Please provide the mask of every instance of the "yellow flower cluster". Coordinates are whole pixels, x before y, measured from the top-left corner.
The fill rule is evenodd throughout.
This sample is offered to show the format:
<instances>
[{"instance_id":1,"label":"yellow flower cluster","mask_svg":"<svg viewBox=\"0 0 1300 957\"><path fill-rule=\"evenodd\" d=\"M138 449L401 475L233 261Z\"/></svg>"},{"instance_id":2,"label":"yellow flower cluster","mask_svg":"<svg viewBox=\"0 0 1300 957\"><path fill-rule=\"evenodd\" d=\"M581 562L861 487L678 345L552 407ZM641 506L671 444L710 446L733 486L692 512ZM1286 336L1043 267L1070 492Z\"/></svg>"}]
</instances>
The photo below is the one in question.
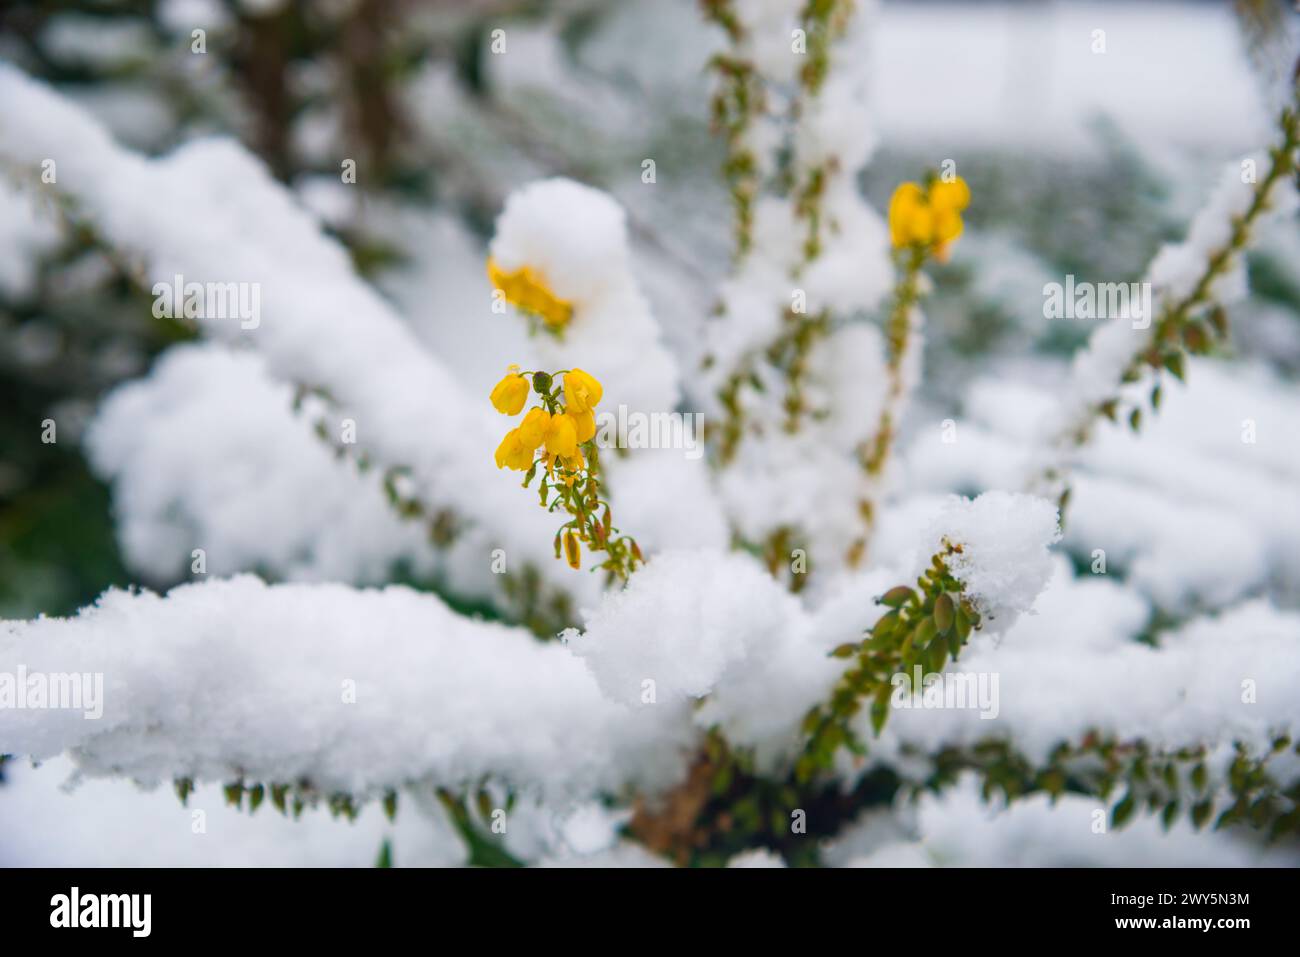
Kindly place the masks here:
<instances>
[{"instance_id":1,"label":"yellow flower cluster","mask_svg":"<svg viewBox=\"0 0 1300 957\"><path fill-rule=\"evenodd\" d=\"M586 466L580 447L595 436L594 407L603 395L600 383L583 370L573 369L564 373L563 406L556 401L531 409L518 427L508 432L496 451L495 460L498 467L527 472L533 465L538 448L544 449L543 461L552 475L557 464L567 475L566 479L571 485L574 475ZM544 373L533 374L532 382L513 367L493 389L491 399L493 406L502 414L517 415L526 404L531 388L536 387L546 401L553 380Z\"/></svg>"},{"instance_id":2,"label":"yellow flower cluster","mask_svg":"<svg viewBox=\"0 0 1300 957\"><path fill-rule=\"evenodd\" d=\"M572 317L573 307L571 302L561 299L553 293L540 273L526 266L512 272L505 272L492 257L487 262L488 276L495 290L500 290L506 301L522 311L540 318L547 329L557 332L565 327Z\"/></svg>"},{"instance_id":3,"label":"yellow flower cluster","mask_svg":"<svg viewBox=\"0 0 1300 957\"><path fill-rule=\"evenodd\" d=\"M969 187L962 178L958 177L951 181L936 180L924 186L914 182L904 182L894 192L889 205L889 224L892 242L895 247L918 247L932 249L942 256L949 244L960 236L963 230L961 213L970 203Z\"/></svg>"},{"instance_id":4,"label":"yellow flower cluster","mask_svg":"<svg viewBox=\"0 0 1300 957\"><path fill-rule=\"evenodd\" d=\"M518 426L507 433L495 453L496 466L526 472L523 485L528 486L544 466L539 488L542 505L552 511L562 506L571 518L557 532L555 543L556 558L564 557L572 568L580 568L582 543L594 552L606 553L601 565L611 578L626 579L643 558L636 542L613 527L609 503L601 497L594 411L603 394L601 383L588 373L577 368L552 374L544 372L522 372L513 365L489 396L496 410L511 417L523 411L532 392L536 392L542 403L528 411Z\"/></svg>"}]
</instances>

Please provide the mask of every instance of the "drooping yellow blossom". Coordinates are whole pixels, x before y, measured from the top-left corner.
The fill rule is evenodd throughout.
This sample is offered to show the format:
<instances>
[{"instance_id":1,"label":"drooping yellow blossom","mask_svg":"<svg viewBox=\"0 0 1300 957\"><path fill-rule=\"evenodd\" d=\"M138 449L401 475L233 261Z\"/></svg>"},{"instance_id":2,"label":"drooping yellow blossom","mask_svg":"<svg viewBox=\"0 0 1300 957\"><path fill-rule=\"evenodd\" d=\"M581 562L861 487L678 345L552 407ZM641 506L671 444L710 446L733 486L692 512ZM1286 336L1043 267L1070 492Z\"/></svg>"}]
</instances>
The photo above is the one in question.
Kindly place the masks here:
<instances>
[{"instance_id":1,"label":"drooping yellow blossom","mask_svg":"<svg viewBox=\"0 0 1300 957\"><path fill-rule=\"evenodd\" d=\"M968 184L959 176L950 181L938 180L930 186L930 204L937 209L951 210L959 213L968 207L971 196Z\"/></svg>"},{"instance_id":2,"label":"drooping yellow blossom","mask_svg":"<svg viewBox=\"0 0 1300 957\"><path fill-rule=\"evenodd\" d=\"M536 446L527 444L521 435L519 429L512 429L503 439L495 454L495 461L498 468L508 468L521 471L527 471L532 465Z\"/></svg>"},{"instance_id":3,"label":"drooping yellow blossom","mask_svg":"<svg viewBox=\"0 0 1300 957\"><path fill-rule=\"evenodd\" d=\"M529 411L517 429L521 438L530 450L534 450L543 444L552 416L545 409L538 407Z\"/></svg>"},{"instance_id":4,"label":"drooping yellow blossom","mask_svg":"<svg viewBox=\"0 0 1300 957\"><path fill-rule=\"evenodd\" d=\"M970 189L962 178L958 177L951 181L938 180L925 187L913 182L905 182L897 187L891 199L889 209L889 223L892 244L899 248L911 246L929 247L942 256L949 244L961 235L963 228L961 213L970 203Z\"/></svg>"},{"instance_id":5,"label":"drooping yellow blossom","mask_svg":"<svg viewBox=\"0 0 1300 957\"><path fill-rule=\"evenodd\" d=\"M492 404L498 412L508 415L517 415L523 408L527 401L530 390L530 385L527 379L516 371L518 367L512 367L512 371L507 374L493 389L490 397Z\"/></svg>"},{"instance_id":6,"label":"drooping yellow blossom","mask_svg":"<svg viewBox=\"0 0 1300 957\"><path fill-rule=\"evenodd\" d=\"M527 403L529 392L536 392L541 404L529 410L518 426L508 432L495 452L496 466L525 472L524 487L537 480L542 506L553 512L562 506L569 518L556 533L554 546L556 559L565 558L574 569L580 568L582 543L596 556L605 556L595 567L606 572L610 580L626 580L644 559L636 542L613 525L609 502L604 498L597 450L594 408L602 397L602 386L593 376L579 369L557 372L522 372L512 365L507 376L492 390L491 402L500 411L518 414Z\"/></svg>"},{"instance_id":7,"label":"drooping yellow blossom","mask_svg":"<svg viewBox=\"0 0 1300 957\"><path fill-rule=\"evenodd\" d=\"M591 412L603 396L602 386L593 376L580 369L575 368L564 374L564 392L566 404L571 412Z\"/></svg>"},{"instance_id":8,"label":"drooping yellow blossom","mask_svg":"<svg viewBox=\"0 0 1300 957\"><path fill-rule=\"evenodd\" d=\"M568 323L573 314L573 303L558 297L550 288L542 275L526 265L512 272L505 272L491 256L487 262L487 273L494 289L500 290L506 301L522 311L539 317L548 328L558 331Z\"/></svg>"},{"instance_id":9,"label":"drooping yellow blossom","mask_svg":"<svg viewBox=\"0 0 1300 957\"><path fill-rule=\"evenodd\" d=\"M577 428L574 419L566 413L551 416L545 430L544 441L546 449L549 454L566 458L572 457L577 451Z\"/></svg>"},{"instance_id":10,"label":"drooping yellow blossom","mask_svg":"<svg viewBox=\"0 0 1300 957\"><path fill-rule=\"evenodd\" d=\"M594 413L590 411L576 412L571 409L567 414L573 419L576 427L577 441L580 445L588 441L594 437L596 432Z\"/></svg>"},{"instance_id":11,"label":"drooping yellow blossom","mask_svg":"<svg viewBox=\"0 0 1300 957\"><path fill-rule=\"evenodd\" d=\"M929 244L931 237L932 221L927 214L924 190L914 182L904 182L897 187L891 198L889 208L889 223L892 243L896 247L906 246L914 242Z\"/></svg>"}]
</instances>

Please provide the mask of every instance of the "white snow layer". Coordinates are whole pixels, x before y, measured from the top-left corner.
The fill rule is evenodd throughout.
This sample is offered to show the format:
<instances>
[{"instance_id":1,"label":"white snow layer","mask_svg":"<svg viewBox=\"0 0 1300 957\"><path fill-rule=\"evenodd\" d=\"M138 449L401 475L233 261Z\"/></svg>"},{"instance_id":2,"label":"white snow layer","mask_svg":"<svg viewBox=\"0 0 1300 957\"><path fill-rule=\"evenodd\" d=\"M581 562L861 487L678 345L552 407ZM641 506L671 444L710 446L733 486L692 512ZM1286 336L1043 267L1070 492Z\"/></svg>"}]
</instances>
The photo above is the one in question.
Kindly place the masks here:
<instances>
[{"instance_id":1,"label":"white snow layer","mask_svg":"<svg viewBox=\"0 0 1300 957\"><path fill-rule=\"evenodd\" d=\"M69 750L86 773L125 775L151 784L178 775L204 780L310 781L320 792L346 791L362 796L423 781L460 786L487 776L526 792L570 798L620 792L627 783L652 791L676 781L702 729L719 725L736 745L754 747L763 762L778 765L798 752L798 721L810 705L823 699L843 666L825 652L859 635L881 611L873 599L898 579L886 571L845 580L816 610L808 610L743 557L684 551L659 556L588 616L587 632L567 634L568 644L540 644L520 630L464 619L435 598L400 587L362 591L334 585L266 585L251 576L181 586L165 596L112 591L75 618L5 623L0 634L0 672L103 674L104 716L88 721L79 710L0 710L0 751L43 759ZM1191 743L1264 745L1274 734L1297 732L1296 700L1286 690L1300 680L1300 661L1290 651L1300 633L1300 617L1255 602L1168 635L1159 650L1131 641L1146 619L1143 607L1104 580L1072 579L1062 562L1031 616L1022 618L996 643L978 633L958 669L1000 675L996 715L961 709L898 711L871 752L870 762L891 761L904 743L922 750L1004 736L1031 759L1041 760L1056 743L1097 731L1170 749ZM998 548L996 527L980 525L998 510L971 504L961 530L974 571ZM985 597L1007 604L1024 585L993 578ZM1024 523L1047 537L1055 534L1054 522L1034 515ZM1027 531L1010 531L1010 540L1029 550ZM1085 618L1097 606L1112 613Z\"/></svg>"},{"instance_id":2,"label":"white snow layer","mask_svg":"<svg viewBox=\"0 0 1300 957\"><path fill-rule=\"evenodd\" d=\"M673 779L682 758L681 745L653 711L633 712L602 697L584 666L558 644L541 644L525 631L463 618L435 598L400 586L368 591L333 585L266 585L251 575L177 587L165 596L113 590L74 618L5 624L0 632L0 672L103 674L103 716L88 720L80 709L0 709L0 751L42 759L70 750L89 773L124 775L149 784L184 775L198 780L309 781L320 793L348 792L365 797L422 780L456 787L488 776L527 791L562 795L618 788L634 780L651 787Z\"/></svg>"}]
</instances>

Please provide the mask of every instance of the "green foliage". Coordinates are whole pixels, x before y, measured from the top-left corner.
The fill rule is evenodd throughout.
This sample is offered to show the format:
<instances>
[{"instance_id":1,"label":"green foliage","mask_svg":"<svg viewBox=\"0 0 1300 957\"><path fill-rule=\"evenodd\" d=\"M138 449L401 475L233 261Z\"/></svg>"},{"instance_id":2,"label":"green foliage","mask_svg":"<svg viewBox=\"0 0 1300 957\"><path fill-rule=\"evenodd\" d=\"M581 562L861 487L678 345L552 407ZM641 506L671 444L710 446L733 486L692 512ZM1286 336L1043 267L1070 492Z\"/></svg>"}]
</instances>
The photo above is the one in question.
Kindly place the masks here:
<instances>
[{"instance_id":1,"label":"green foliage","mask_svg":"<svg viewBox=\"0 0 1300 957\"><path fill-rule=\"evenodd\" d=\"M916 589L902 585L890 589L877 601L889 609L867 633L865 640L839 646L830 654L853 662L834 689L829 702L816 705L806 715L801 728L809 740L795 767L796 781L808 782L820 771L830 769L840 746L862 755L866 749L852 728L853 719L866 706L874 733L879 734L886 723L897 676L901 675L910 687L918 668L922 677L941 671L949 658L955 660L974 629L979 627L979 615L963 593L963 585L948 572L946 558L961 551L961 546L949 544L932 558L930 566L918 579Z\"/></svg>"},{"instance_id":2,"label":"green foliage","mask_svg":"<svg viewBox=\"0 0 1300 957\"><path fill-rule=\"evenodd\" d=\"M1111 802L1111 826L1121 828L1143 811L1157 814L1166 829L1184 815L1198 831L1208 825L1217 810L1213 829L1241 825L1260 832L1271 840L1300 835L1300 778L1280 779L1269 767L1275 757L1286 755L1279 763L1283 775L1300 748L1286 737L1278 738L1269 752L1256 755L1239 743L1224 781L1212 788L1205 762L1208 752L1200 745L1159 752L1143 741L1122 742L1093 733L1076 743L1061 742L1043 765L1035 765L1015 751L1014 743L990 739L969 747L948 747L929 757L933 771L922 781L904 785L915 794L924 791L939 792L953 785L961 774L973 771L980 779L984 800L1002 799L1009 802L1043 792L1055 798L1065 792Z\"/></svg>"}]
</instances>

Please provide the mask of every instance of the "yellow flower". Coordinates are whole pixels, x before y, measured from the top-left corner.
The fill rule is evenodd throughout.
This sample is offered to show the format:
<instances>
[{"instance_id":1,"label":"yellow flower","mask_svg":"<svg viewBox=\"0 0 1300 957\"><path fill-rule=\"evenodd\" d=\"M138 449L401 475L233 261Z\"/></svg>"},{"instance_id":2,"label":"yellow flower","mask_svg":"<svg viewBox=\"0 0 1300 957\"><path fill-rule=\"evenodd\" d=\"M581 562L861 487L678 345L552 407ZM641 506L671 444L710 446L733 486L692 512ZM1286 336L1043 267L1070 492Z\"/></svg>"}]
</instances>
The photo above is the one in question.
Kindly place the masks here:
<instances>
[{"instance_id":1,"label":"yellow flower","mask_svg":"<svg viewBox=\"0 0 1300 957\"><path fill-rule=\"evenodd\" d=\"M913 182L906 182L898 185L891 198L889 208L889 223L892 243L897 248L917 242L928 244L930 240L931 222L924 191L919 185Z\"/></svg>"},{"instance_id":2,"label":"yellow flower","mask_svg":"<svg viewBox=\"0 0 1300 957\"><path fill-rule=\"evenodd\" d=\"M519 429L512 429L503 439L495 454L495 461L498 468L509 468L521 471L527 471L532 465L535 446L528 446L521 437Z\"/></svg>"},{"instance_id":3,"label":"yellow flower","mask_svg":"<svg viewBox=\"0 0 1300 957\"><path fill-rule=\"evenodd\" d=\"M507 415L516 415L521 411L527 400L530 389L529 380L516 372L511 372L498 382L492 390L490 398L493 406L500 412Z\"/></svg>"},{"instance_id":4,"label":"yellow flower","mask_svg":"<svg viewBox=\"0 0 1300 957\"><path fill-rule=\"evenodd\" d=\"M930 204L937 210L951 210L958 213L966 209L970 201L970 191L966 182L960 176L951 181L940 180L933 183L930 189Z\"/></svg>"},{"instance_id":5,"label":"yellow flower","mask_svg":"<svg viewBox=\"0 0 1300 957\"><path fill-rule=\"evenodd\" d=\"M564 549L568 563L572 569L580 569L580 552L578 538L574 532L571 530L566 533L564 540Z\"/></svg>"},{"instance_id":6,"label":"yellow flower","mask_svg":"<svg viewBox=\"0 0 1300 957\"><path fill-rule=\"evenodd\" d=\"M891 198L889 209L889 221L891 240L895 247L917 246L933 247L933 251L942 258L945 254L947 245L960 236L964 228L960 213L970 204L970 190L964 180L959 177L950 182L938 181L931 184L928 190L913 182L901 183Z\"/></svg>"},{"instance_id":7,"label":"yellow flower","mask_svg":"<svg viewBox=\"0 0 1300 957\"><path fill-rule=\"evenodd\" d=\"M952 182L938 181L932 184L930 191L930 204L934 212L935 240L941 247L958 238L963 230L963 224L960 214L970 203L970 190L964 179L957 177Z\"/></svg>"},{"instance_id":8,"label":"yellow flower","mask_svg":"<svg viewBox=\"0 0 1300 957\"><path fill-rule=\"evenodd\" d=\"M942 247L959 237L963 230L963 223L959 213L954 210L936 209L933 214L934 230L934 240L937 245Z\"/></svg>"},{"instance_id":9,"label":"yellow flower","mask_svg":"<svg viewBox=\"0 0 1300 957\"><path fill-rule=\"evenodd\" d=\"M570 458L577 452L577 430L575 420L565 412L551 417L545 428L544 439L545 446L548 453L563 458Z\"/></svg>"},{"instance_id":10,"label":"yellow flower","mask_svg":"<svg viewBox=\"0 0 1300 957\"><path fill-rule=\"evenodd\" d=\"M552 417L545 409L538 407L529 411L522 421L518 429L521 440L530 450L534 450L542 444L545 438L546 432Z\"/></svg>"},{"instance_id":11,"label":"yellow flower","mask_svg":"<svg viewBox=\"0 0 1300 957\"><path fill-rule=\"evenodd\" d=\"M603 395L602 386L594 377L580 369L575 368L565 373L564 384L565 402L570 412L590 412L601 399Z\"/></svg>"},{"instance_id":12,"label":"yellow flower","mask_svg":"<svg viewBox=\"0 0 1300 957\"><path fill-rule=\"evenodd\" d=\"M558 330L568 323L572 316L573 306L571 302L559 298L549 287L541 274L526 266L512 272L505 272L490 256L487 262L488 275L494 289L500 290L506 300L522 311L538 316L549 328Z\"/></svg>"},{"instance_id":13,"label":"yellow flower","mask_svg":"<svg viewBox=\"0 0 1300 957\"><path fill-rule=\"evenodd\" d=\"M579 444L585 443L594 437L596 430L594 415L590 410L579 412L575 412L570 408L567 413L575 421L576 439Z\"/></svg>"}]
</instances>

